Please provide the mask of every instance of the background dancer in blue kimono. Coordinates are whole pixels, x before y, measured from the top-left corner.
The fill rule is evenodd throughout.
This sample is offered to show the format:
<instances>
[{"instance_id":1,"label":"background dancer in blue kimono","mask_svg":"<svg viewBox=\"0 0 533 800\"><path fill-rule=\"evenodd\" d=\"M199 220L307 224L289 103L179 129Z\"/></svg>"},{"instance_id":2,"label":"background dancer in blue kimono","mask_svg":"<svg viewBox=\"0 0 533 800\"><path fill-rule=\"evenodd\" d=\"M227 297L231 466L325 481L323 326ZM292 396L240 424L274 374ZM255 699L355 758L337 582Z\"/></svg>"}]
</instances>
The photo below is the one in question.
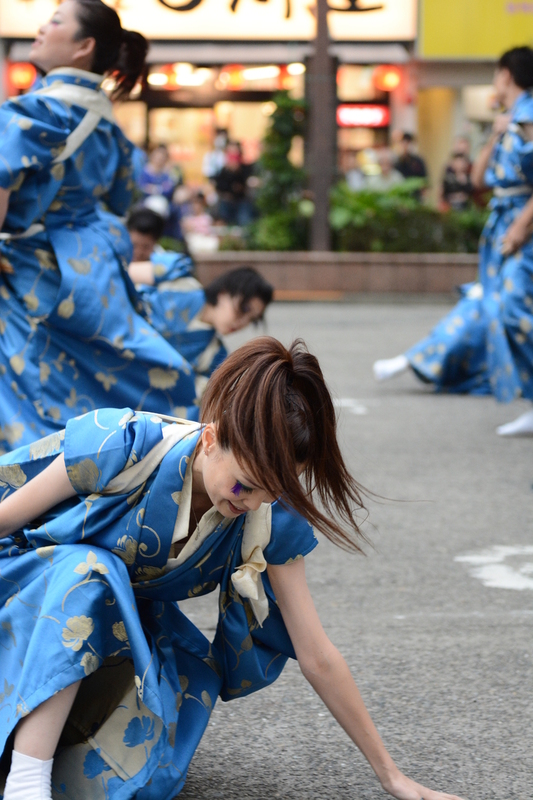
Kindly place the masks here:
<instances>
[{"instance_id":1,"label":"background dancer in blue kimono","mask_svg":"<svg viewBox=\"0 0 533 800\"><path fill-rule=\"evenodd\" d=\"M480 154L473 168L472 178L477 187L493 188L492 211L480 241L479 283L464 288L464 298L427 338L399 357L375 362L374 371L377 380L385 380L410 368L423 380L434 383L439 390L480 394L493 393L498 401L509 402L519 396L533 400L533 52L530 47L519 47L507 52L501 57L496 70L494 83L497 100L509 111L496 119L491 138ZM521 416L513 423L497 428L500 435L533 434L533 410Z\"/></svg>"},{"instance_id":2,"label":"background dancer in blue kimono","mask_svg":"<svg viewBox=\"0 0 533 800\"><path fill-rule=\"evenodd\" d=\"M167 419L126 409L96 411L69 421L66 430L0 458L0 478L5 489L0 509L0 535L6 544L0 550L0 639L5 686L0 707L0 747L6 760L15 743L4 800L48 800L51 772L59 793L72 797L169 800L182 788L190 761L218 695L227 700L253 692L274 681L288 656L297 657L305 676L371 764L385 790L400 800L459 800L415 783L400 772L382 744L345 662L323 631L306 584L303 558L316 544L311 524L341 545L358 551L361 538L355 515L361 507L360 488L348 472L338 448L334 407L316 359L297 341L289 350L270 337L254 340L232 354L211 378L202 406L204 425ZM181 613L174 601L210 592L220 586L219 625L212 643ZM313 503L311 488L321 497L321 511ZM269 502L282 495L287 507ZM63 730L62 749L55 751Z\"/></svg>"},{"instance_id":3,"label":"background dancer in blue kimono","mask_svg":"<svg viewBox=\"0 0 533 800\"><path fill-rule=\"evenodd\" d=\"M144 303L144 313L155 329L185 358L195 371L195 385L197 398L201 398L208 378L228 354L226 348L220 337L243 329L250 324L256 324L263 320L264 314L273 297L273 288L253 267L240 267L224 273L203 288L194 276L194 263L189 255L165 251L156 248L165 221L152 210L141 207L131 212L127 224L133 246L133 261L129 268L129 273Z\"/></svg>"},{"instance_id":4,"label":"background dancer in blue kimono","mask_svg":"<svg viewBox=\"0 0 533 800\"><path fill-rule=\"evenodd\" d=\"M131 244L126 229L117 218L98 214L102 201L116 214L126 213L131 200L131 145L113 121L111 102L99 88L105 72L112 71L118 83L114 95L128 94L142 71L147 44L141 35L122 30L117 13L100 0L67 0L59 6L51 21L42 27L31 50L31 59L45 75L32 92L4 103L0 110L0 221L2 230L0 248L2 273L0 283L0 368L2 375L0 426L0 450L7 450L61 428L71 416L105 405L123 405L184 415L182 408L195 402L194 380L188 365L136 310L138 298L125 270L131 258Z\"/></svg>"}]
</instances>

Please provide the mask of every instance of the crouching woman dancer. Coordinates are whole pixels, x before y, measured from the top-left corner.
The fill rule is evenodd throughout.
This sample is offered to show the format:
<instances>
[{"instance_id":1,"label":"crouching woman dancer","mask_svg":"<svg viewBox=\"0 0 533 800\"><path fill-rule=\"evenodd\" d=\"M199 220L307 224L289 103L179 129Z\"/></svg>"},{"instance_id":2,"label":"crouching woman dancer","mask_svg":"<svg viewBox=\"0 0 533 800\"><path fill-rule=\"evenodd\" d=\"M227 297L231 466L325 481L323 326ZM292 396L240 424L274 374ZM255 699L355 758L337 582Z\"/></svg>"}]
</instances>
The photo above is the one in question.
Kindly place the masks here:
<instances>
[{"instance_id":1,"label":"crouching woman dancer","mask_svg":"<svg viewBox=\"0 0 533 800\"><path fill-rule=\"evenodd\" d=\"M214 374L203 399L202 425L125 410L103 409L69 421L64 433L57 433L0 458L0 480L5 489L0 508L0 647L4 683L0 711L0 751L8 774L4 800L44 800L51 797L51 782L57 796L150 800L171 800L182 788L189 765L218 696L225 700L246 695L275 681L288 657L297 657L304 674L369 761L386 791L403 800L458 800L423 787L401 774L382 744L346 664L323 631L306 584L303 557L316 546L312 525L339 543L358 551L360 535L354 515L361 506L359 487L347 470L337 444L334 408L316 359L298 341L288 350L273 338L262 337L235 351ZM218 628L211 643L181 611L176 601L213 591L220 586ZM311 487L315 488L323 511L312 502Z\"/></svg>"}]
</instances>

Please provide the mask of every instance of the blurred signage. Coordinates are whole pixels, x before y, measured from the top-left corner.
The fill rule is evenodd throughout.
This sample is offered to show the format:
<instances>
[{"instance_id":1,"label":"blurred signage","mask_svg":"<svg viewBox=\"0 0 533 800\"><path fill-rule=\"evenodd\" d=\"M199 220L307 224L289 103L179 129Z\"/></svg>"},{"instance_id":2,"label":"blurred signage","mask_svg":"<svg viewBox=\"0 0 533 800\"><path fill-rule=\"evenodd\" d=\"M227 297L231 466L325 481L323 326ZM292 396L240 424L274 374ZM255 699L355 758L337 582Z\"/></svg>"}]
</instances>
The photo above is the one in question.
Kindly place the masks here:
<instances>
[{"instance_id":1,"label":"blurred signage","mask_svg":"<svg viewBox=\"0 0 533 800\"><path fill-rule=\"evenodd\" d=\"M342 104L337 107L337 124L343 128L374 128L387 127L390 122L390 110L388 106L384 105L356 104Z\"/></svg>"},{"instance_id":2,"label":"blurred signage","mask_svg":"<svg viewBox=\"0 0 533 800\"><path fill-rule=\"evenodd\" d=\"M418 52L420 56L430 59L495 59L508 49L513 47L531 43L533 36L533 0L421 0L421 19Z\"/></svg>"},{"instance_id":3,"label":"blurred signage","mask_svg":"<svg viewBox=\"0 0 533 800\"><path fill-rule=\"evenodd\" d=\"M315 37L315 10L313 0L104 0L119 12L124 28L141 31L148 39L179 40L284 40L305 41ZM338 41L409 41L416 37L417 0L329 0L329 21L332 38ZM39 27L52 15L59 4L58 0L0 0L0 36L8 37L33 38Z\"/></svg>"}]
</instances>

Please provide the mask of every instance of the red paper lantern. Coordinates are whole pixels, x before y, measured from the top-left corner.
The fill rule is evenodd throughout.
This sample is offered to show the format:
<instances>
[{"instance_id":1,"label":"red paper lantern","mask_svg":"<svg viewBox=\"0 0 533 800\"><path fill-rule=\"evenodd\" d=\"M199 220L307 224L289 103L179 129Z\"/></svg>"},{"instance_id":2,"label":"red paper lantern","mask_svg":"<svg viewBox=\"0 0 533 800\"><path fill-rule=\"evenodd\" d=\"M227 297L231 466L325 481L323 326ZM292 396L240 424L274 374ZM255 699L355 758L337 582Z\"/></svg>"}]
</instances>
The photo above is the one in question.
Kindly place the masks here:
<instances>
[{"instance_id":1,"label":"red paper lantern","mask_svg":"<svg viewBox=\"0 0 533 800\"><path fill-rule=\"evenodd\" d=\"M399 67L392 65L382 65L375 68L373 75L373 81L374 85L379 91L388 92L394 91L396 89L400 86L402 79L402 73Z\"/></svg>"},{"instance_id":2,"label":"red paper lantern","mask_svg":"<svg viewBox=\"0 0 533 800\"><path fill-rule=\"evenodd\" d=\"M27 90L32 86L37 76L37 70L31 63L23 62L16 62L9 64L7 71L8 80L11 86L17 90Z\"/></svg>"}]
</instances>

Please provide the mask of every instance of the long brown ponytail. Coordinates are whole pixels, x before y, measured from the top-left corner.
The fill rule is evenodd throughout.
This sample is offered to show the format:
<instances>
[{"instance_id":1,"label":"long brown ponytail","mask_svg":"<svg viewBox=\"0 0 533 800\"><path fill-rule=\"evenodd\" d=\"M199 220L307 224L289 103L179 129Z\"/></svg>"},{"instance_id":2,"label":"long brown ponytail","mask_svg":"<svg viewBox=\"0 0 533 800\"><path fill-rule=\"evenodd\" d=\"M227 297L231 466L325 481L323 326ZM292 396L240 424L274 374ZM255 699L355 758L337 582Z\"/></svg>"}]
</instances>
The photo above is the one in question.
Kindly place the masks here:
<instances>
[{"instance_id":1,"label":"long brown ponytail","mask_svg":"<svg viewBox=\"0 0 533 800\"><path fill-rule=\"evenodd\" d=\"M337 440L335 410L318 362L299 339L288 349L273 337L261 337L253 340L230 355L211 377L203 397L201 413L202 422L216 422L220 446L231 451L238 461L247 468L260 486L300 513L314 526L335 543L346 549L360 550L359 541L363 538L355 514L363 508L362 489L350 474L343 460ZM312 492L316 493L323 509L317 508L312 498ZM304 470L301 479L297 476L303 465Z\"/></svg>"}]
</instances>

